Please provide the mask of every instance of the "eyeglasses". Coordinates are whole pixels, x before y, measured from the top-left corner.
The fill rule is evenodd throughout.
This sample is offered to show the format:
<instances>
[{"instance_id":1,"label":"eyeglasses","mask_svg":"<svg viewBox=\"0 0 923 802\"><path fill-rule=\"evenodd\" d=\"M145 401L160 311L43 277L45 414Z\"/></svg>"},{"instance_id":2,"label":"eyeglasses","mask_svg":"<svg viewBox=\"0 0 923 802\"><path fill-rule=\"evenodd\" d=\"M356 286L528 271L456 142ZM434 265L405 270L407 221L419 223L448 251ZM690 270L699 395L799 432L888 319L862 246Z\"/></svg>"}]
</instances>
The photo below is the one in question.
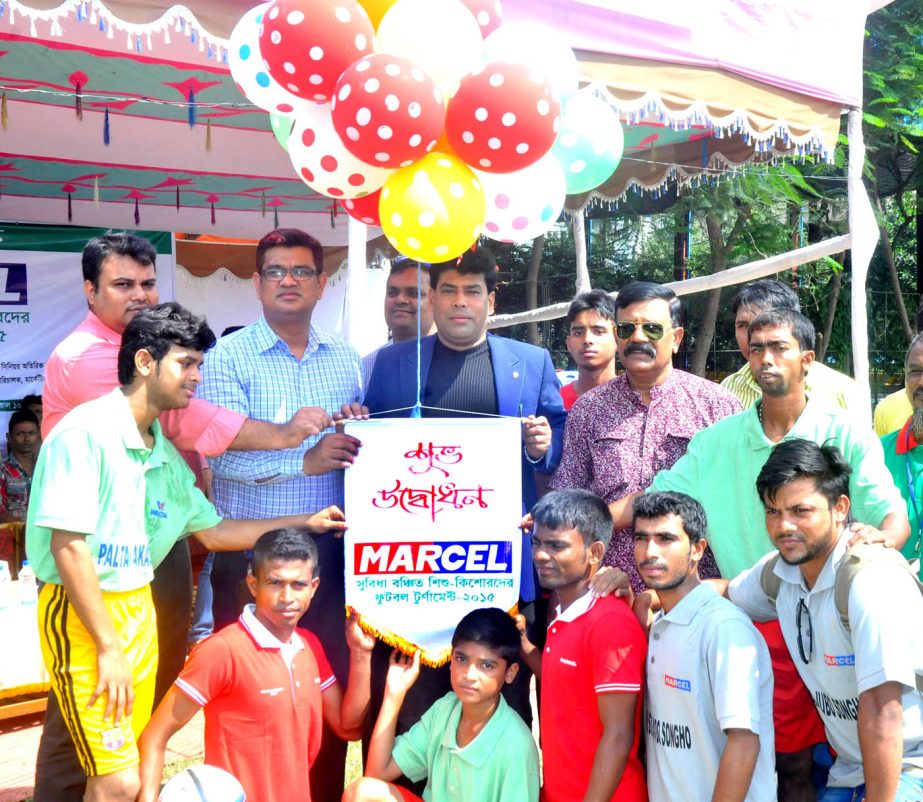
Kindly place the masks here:
<instances>
[{"instance_id":1,"label":"eyeglasses","mask_svg":"<svg viewBox=\"0 0 923 802\"><path fill-rule=\"evenodd\" d=\"M813 632L813 627L809 609L803 598L799 600L796 613L797 637L797 643L800 656L805 665L810 663L812 658L814 645ZM804 636L802 630L802 620L806 618L806 630ZM807 641L807 650L805 650L805 637Z\"/></svg>"},{"instance_id":2,"label":"eyeglasses","mask_svg":"<svg viewBox=\"0 0 923 802\"><path fill-rule=\"evenodd\" d=\"M262 277L270 281L277 282L283 280L287 275L291 275L296 281L307 281L318 276L320 271L310 267L304 266L297 266L290 268L286 268L279 266L270 266L262 269L260 273Z\"/></svg>"},{"instance_id":3,"label":"eyeglasses","mask_svg":"<svg viewBox=\"0 0 923 802\"><path fill-rule=\"evenodd\" d=\"M618 338L622 340L627 340L631 338L639 326L644 336L651 341L658 341L664 336L665 328L663 324L655 322L646 322L638 324L631 322L620 322L616 324L616 333Z\"/></svg>"}]
</instances>

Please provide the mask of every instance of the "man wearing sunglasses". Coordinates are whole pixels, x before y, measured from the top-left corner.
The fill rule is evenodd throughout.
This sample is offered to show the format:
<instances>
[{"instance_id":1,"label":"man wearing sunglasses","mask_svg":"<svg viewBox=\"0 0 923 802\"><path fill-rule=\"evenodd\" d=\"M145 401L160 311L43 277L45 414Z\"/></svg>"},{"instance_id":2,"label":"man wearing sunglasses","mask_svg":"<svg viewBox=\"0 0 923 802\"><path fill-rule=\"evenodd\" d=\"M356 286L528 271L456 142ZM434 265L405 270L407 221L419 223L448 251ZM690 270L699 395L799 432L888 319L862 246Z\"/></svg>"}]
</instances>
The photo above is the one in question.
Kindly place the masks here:
<instances>
[{"instance_id":1,"label":"man wearing sunglasses","mask_svg":"<svg viewBox=\"0 0 923 802\"><path fill-rule=\"evenodd\" d=\"M658 471L671 467L684 453L693 434L742 409L736 397L712 382L673 367L672 360L682 340L681 303L671 289L649 282L632 282L620 290L615 301L617 354L625 372L601 386L583 393L568 413L562 460L552 480L553 489L586 488L603 498L613 511L622 508L624 498L647 488ZM635 591L645 588L634 561L630 506L626 518L617 524L603 562L627 573ZM708 551L700 567L701 576L719 576L712 556Z\"/></svg>"},{"instance_id":2,"label":"man wearing sunglasses","mask_svg":"<svg viewBox=\"0 0 923 802\"><path fill-rule=\"evenodd\" d=\"M850 511L850 466L836 446L820 446L808 440L792 439L778 444L758 475L755 486L765 509L765 525L781 559L770 569L778 589L773 602L763 570L776 553L772 553L725 585L727 596L756 620L778 619L786 645L824 723L826 736L837 755L821 802L917 802L923 798L923 694L918 690L923 657L923 599L908 570L888 560L868 560L848 585L847 626L836 601L837 583L851 535L846 525Z\"/></svg>"},{"instance_id":3,"label":"man wearing sunglasses","mask_svg":"<svg viewBox=\"0 0 923 802\"><path fill-rule=\"evenodd\" d=\"M257 247L253 284L263 311L258 321L220 340L206 359L200 391L206 400L262 420L283 420L301 406L320 407L336 417L362 415L361 364L354 347L312 326L312 314L327 284L321 243L298 229L276 229L262 238ZM300 447L281 451L229 452L209 462L214 472L213 500L220 513L233 518L270 518L304 510L344 504L342 470L352 463L360 444L354 437L329 430L307 438ZM349 653L344 634L343 540L326 535L315 538L325 578L301 624L317 634L339 681L346 682ZM249 557L243 552L216 554L212 577L215 630L237 620L249 595L245 585ZM320 802L337 801L342 793L346 744L327 729L318 762L328 770L312 774L312 798Z\"/></svg>"}]
</instances>

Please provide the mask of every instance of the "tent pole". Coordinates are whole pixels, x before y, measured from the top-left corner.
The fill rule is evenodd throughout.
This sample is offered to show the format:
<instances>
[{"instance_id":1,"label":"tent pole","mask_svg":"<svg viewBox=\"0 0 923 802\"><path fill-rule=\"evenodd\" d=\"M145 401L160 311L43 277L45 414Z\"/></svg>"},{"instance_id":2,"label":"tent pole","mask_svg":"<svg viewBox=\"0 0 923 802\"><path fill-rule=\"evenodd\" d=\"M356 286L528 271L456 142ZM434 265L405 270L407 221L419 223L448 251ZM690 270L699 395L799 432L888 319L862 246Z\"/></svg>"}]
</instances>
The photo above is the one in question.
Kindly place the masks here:
<instances>
[{"instance_id":1,"label":"tent pole","mask_svg":"<svg viewBox=\"0 0 923 802\"><path fill-rule=\"evenodd\" d=\"M851 260L851 305L853 374L867 403L861 408L865 411L864 419L870 420L871 404L869 377L869 346L866 284L869 265L879 237L878 227L862 178L866 150L862 135L862 113L860 108L849 108L847 125L848 152L847 186L848 196L848 224L852 239Z\"/></svg>"},{"instance_id":2,"label":"tent pole","mask_svg":"<svg viewBox=\"0 0 923 802\"><path fill-rule=\"evenodd\" d=\"M363 328L367 291L366 285L367 225L349 216L348 221L347 258L347 286L345 295L346 303L344 333L347 341L364 354L369 349L364 347L369 326Z\"/></svg>"},{"instance_id":3,"label":"tent pole","mask_svg":"<svg viewBox=\"0 0 923 802\"><path fill-rule=\"evenodd\" d=\"M575 296L592 289L587 262L587 253L584 210L580 209L572 214L572 228L575 246L576 281Z\"/></svg>"}]
</instances>

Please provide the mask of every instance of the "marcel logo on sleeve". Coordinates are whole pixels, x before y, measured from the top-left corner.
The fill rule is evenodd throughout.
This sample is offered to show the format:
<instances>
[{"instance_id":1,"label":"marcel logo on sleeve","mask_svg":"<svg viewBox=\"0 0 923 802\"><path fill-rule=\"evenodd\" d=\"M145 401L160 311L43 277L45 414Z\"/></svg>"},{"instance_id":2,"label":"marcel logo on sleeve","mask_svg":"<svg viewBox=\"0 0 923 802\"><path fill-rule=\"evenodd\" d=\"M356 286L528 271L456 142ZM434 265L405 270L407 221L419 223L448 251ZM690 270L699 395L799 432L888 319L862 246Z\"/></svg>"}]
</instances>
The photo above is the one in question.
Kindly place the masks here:
<instances>
[{"instance_id":1,"label":"marcel logo on sleeve","mask_svg":"<svg viewBox=\"0 0 923 802\"><path fill-rule=\"evenodd\" d=\"M664 684L669 687L686 692L691 692L691 681L687 679L676 678L665 674L664 677Z\"/></svg>"},{"instance_id":2,"label":"marcel logo on sleeve","mask_svg":"<svg viewBox=\"0 0 923 802\"><path fill-rule=\"evenodd\" d=\"M161 501L156 501L154 505L150 510L150 515L157 518L166 519L168 516L165 510L165 502Z\"/></svg>"},{"instance_id":3,"label":"marcel logo on sleeve","mask_svg":"<svg viewBox=\"0 0 923 802\"><path fill-rule=\"evenodd\" d=\"M826 665L836 667L855 667L855 655L831 655L824 653L824 661Z\"/></svg>"}]
</instances>

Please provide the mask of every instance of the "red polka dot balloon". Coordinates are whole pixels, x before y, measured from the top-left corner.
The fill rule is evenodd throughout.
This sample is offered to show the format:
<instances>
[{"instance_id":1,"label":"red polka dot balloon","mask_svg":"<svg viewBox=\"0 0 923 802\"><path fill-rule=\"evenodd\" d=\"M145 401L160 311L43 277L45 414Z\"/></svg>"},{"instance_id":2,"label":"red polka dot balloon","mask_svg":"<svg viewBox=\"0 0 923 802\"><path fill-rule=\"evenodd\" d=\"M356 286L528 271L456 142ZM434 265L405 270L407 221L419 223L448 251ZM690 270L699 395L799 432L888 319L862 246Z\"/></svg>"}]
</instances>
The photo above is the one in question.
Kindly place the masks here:
<instances>
[{"instance_id":1,"label":"red polka dot balloon","mask_svg":"<svg viewBox=\"0 0 923 802\"><path fill-rule=\"evenodd\" d=\"M487 65L463 79L458 90L450 101L447 110L445 130L451 147L469 165L479 170L502 173L520 170L534 163L550 150L560 126L560 104L553 94L546 79L522 65L496 62Z\"/></svg>"},{"instance_id":2,"label":"red polka dot balloon","mask_svg":"<svg viewBox=\"0 0 923 802\"><path fill-rule=\"evenodd\" d=\"M485 38L502 24L503 15L500 0L461 0L464 4L474 16L480 27L482 35Z\"/></svg>"},{"instance_id":3,"label":"red polka dot balloon","mask_svg":"<svg viewBox=\"0 0 923 802\"><path fill-rule=\"evenodd\" d=\"M362 197L378 190L394 170L371 166L354 157L345 147L334 129L328 104L317 104L308 112L301 113L296 121L288 142L291 161L299 177L314 190L329 197L341 199Z\"/></svg>"},{"instance_id":4,"label":"red polka dot balloon","mask_svg":"<svg viewBox=\"0 0 923 802\"><path fill-rule=\"evenodd\" d=\"M260 34L260 52L271 77L288 91L300 97L316 101L327 101L332 94L338 78L351 63L372 51L374 30L366 12L355 0L273 0L264 13Z\"/></svg>"},{"instance_id":5,"label":"red polka dot balloon","mask_svg":"<svg viewBox=\"0 0 923 802\"><path fill-rule=\"evenodd\" d=\"M443 130L445 115L443 96L434 81L408 59L382 52L359 59L341 75L331 102L333 124L347 149L355 156L370 164L396 168L413 164L434 148Z\"/></svg>"},{"instance_id":6,"label":"red polka dot balloon","mask_svg":"<svg viewBox=\"0 0 923 802\"><path fill-rule=\"evenodd\" d=\"M358 221L371 226L381 226L379 207L379 203L381 194L381 189L371 194L363 197L343 200L343 205L349 215Z\"/></svg>"}]
</instances>

